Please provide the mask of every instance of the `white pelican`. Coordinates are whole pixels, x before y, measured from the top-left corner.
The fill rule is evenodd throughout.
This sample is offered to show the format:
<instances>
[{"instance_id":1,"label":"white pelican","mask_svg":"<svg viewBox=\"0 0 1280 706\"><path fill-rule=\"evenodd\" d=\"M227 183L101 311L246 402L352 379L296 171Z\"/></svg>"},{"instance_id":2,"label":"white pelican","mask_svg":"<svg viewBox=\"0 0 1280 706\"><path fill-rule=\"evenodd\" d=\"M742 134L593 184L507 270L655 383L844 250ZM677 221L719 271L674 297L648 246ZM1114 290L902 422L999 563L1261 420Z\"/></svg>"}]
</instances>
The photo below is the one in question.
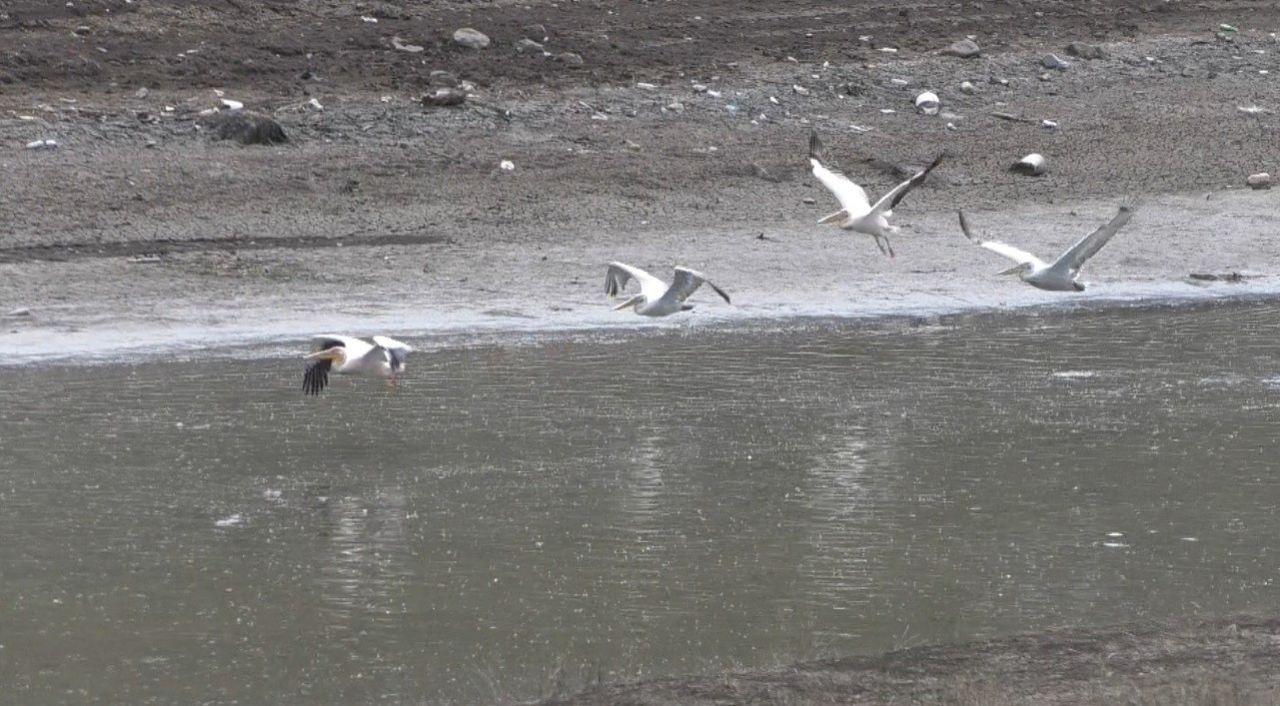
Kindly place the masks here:
<instances>
[{"instance_id":1,"label":"white pelican","mask_svg":"<svg viewBox=\"0 0 1280 706\"><path fill-rule=\"evenodd\" d=\"M821 159L822 144L815 130L810 136L809 154L813 174L838 200L841 206L840 210L819 220L819 224L836 223L840 228L871 235L882 252L892 257L894 253L888 241L888 235L899 231L898 227L889 225L888 220L893 210L912 189L920 185L940 162L945 154L939 154L929 166L890 190L872 206L864 189L840 173L832 170L822 164Z\"/></svg>"},{"instance_id":2,"label":"white pelican","mask_svg":"<svg viewBox=\"0 0 1280 706\"><path fill-rule=\"evenodd\" d=\"M692 305L684 303L703 283L707 284L729 304L730 296L711 282L700 272L678 266L674 268L675 276L670 286L658 278L639 268L615 261L608 264L605 287L607 296L616 297L625 288L630 279L635 279L639 284L641 291L615 307L615 311L633 307L638 315L658 317L692 309Z\"/></svg>"},{"instance_id":3,"label":"white pelican","mask_svg":"<svg viewBox=\"0 0 1280 706\"><path fill-rule=\"evenodd\" d=\"M357 338L341 335L324 335L315 337L318 342L318 350L303 359L312 361L306 368L303 380L304 394L317 395L328 385L329 373L352 374L384 378L389 386L394 387L395 375L403 370L407 354L413 349L406 344L386 336L372 336L372 344Z\"/></svg>"},{"instance_id":4,"label":"white pelican","mask_svg":"<svg viewBox=\"0 0 1280 706\"><path fill-rule=\"evenodd\" d=\"M959 211L960 226L965 236L974 243L1016 261L1017 265L997 274L1004 275L1018 274L1022 280L1035 287L1051 291L1085 291L1085 284L1077 281L1082 266L1106 244L1133 216L1134 206L1126 204L1120 206L1117 214L1108 222L1080 240L1051 263L1046 263L1030 253L1002 242L979 239L972 234L963 211Z\"/></svg>"}]
</instances>

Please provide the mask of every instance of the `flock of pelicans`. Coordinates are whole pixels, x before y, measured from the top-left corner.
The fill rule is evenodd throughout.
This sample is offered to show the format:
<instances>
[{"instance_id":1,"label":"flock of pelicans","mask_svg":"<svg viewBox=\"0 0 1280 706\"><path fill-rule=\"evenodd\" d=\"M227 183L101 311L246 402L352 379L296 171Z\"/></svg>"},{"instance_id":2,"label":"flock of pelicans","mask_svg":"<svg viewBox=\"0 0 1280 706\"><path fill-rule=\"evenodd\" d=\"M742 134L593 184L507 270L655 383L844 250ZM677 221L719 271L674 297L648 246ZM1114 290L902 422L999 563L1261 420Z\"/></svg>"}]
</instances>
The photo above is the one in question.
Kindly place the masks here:
<instances>
[{"instance_id":1,"label":"flock of pelicans","mask_svg":"<svg viewBox=\"0 0 1280 706\"><path fill-rule=\"evenodd\" d=\"M900 229L887 223L894 209L910 191L921 184L944 157L940 155L928 166L886 193L872 205L863 188L822 163L822 144L815 132L810 135L809 158L814 176L837 198L841 209L817 221L871 236L883 254L894 256L888 237ZM1046 262L1028 252L999 241L980 239L973 234L963 211L958 212L961 230L971 242L1015 261L1016 265L998 274L1017 275L1031 286L1050 291L1083 291L1085 286L1077 280L1082 266L1106 244L1132 217L1133 207L1123 204L1114 218L1071 246L1053 262ZM316 396L327 386L330 372L383 378L393 388L396 375L402 371L411 346L386 336L374 336L371 343L346 335L318 335L318 350L304 358L309 362L303 377L303 392ZM637 267L618 262L608 263L605 286L607 297L619 297L633 279L640 291L613 307L615 311L631 308L641 316L662 317L694 308L685 301L705 283L729 303L731 297L698 271L677 266L670 284Z\"/></svg>"}]
</instances>

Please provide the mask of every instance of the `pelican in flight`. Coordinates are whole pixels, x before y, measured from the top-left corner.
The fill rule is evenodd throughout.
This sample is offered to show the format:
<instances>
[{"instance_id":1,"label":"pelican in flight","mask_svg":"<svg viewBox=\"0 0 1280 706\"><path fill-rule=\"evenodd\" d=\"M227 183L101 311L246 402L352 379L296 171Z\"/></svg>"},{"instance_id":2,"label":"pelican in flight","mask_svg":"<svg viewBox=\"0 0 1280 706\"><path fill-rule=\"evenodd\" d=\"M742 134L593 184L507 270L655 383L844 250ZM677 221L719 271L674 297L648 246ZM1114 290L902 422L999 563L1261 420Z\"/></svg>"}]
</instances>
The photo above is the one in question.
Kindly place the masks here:
<instances>
[{"instance_id":1,"label":"pelican in flight","mask_svg":"<svg viewBox=\"0 0 1280 706\"><path fill-rule=\"evenodd\" d=\"M383 378L390 387L394 387L395 375L403 371L407 354L413 349L406 344L386 336L372 336L372 344L358 338L340 335L325 335L314 337L318 342L318 350L303 359L311 362L306 368L303 379L304 394L317 395L328 385L330 372Z\"/></svg>"},{"instance_id":2,"label":"pelican in flight","mask_svg":"<svg viewBox=\"0 0 1280 706\"><path fill-rule=\"evenodd\" d=\"M705 283L730 304L730 296L697 271L678 266L674 268L675 274L673 281L669 286L658 278L639 268L615 261L608 264L605 284L606 294L611 297L616 297L624 290L631 279L635 279L639 284L641 291L614 307L615 311L633 307L637 314L654 317L664 316L693 309L693 306L684 301Z\"/></svg>"},{"instance_id":3,"label":"pelican in flight","mask_svg":"<svg viewBox=\"0 0 1280 706\"><path fill-rule=\"evenodd\" d=\"M872 205L862 187L854 183L842 174L822 165L822 144L815 130L810 136L809 156L813 174L839 201L842 209L819 220L819 224L833 223L846 230L851 230L872 236L881 252L893 258L894 254L887 237L901 229L888 223L894 209L910 191L924 182L928 175L940 162L945 154L939 154L928 167L893 188Z\"/></svg>"},{"instance_id":4,"label":"pelican in flight","mask_svg":"<svg viewBox=\"0 0 1280 706\"><path fill-rule=\"evenodd\" d=\"M1013 246L998 241L982 240L974 236L970 229L963 211L959 211L960 226L965 236L974 243L1013 260L1019 264L997 274L1004 275L1018 274L1023 281L1037 288L1052 291L1084 291L1086 287L1084 283L1077 281L1081 268L1093 256L1131 219L1135 208L1127 203L1120 206L1116 215L1107 223L1081 239L1051 263L1046 263L1034 255Z\"/></svg>"}]
</instances>

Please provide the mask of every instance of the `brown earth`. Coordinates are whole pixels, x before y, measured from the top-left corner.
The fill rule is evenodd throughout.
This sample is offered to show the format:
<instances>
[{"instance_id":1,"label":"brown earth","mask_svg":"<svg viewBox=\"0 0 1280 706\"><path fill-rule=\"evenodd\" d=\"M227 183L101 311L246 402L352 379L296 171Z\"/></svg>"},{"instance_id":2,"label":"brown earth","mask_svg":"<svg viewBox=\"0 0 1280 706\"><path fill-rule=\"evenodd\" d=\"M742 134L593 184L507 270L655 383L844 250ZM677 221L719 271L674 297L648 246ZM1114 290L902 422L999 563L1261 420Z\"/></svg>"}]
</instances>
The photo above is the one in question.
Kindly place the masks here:
<instances>
[{"instance_id":1,"label":"brown earth","mask_svg":"<svg viewBox=\"0 0 1280 706\"><path fill-rule=\"evenodd\" d=\"M954 219L961 205L985 231L1003 234L1048 256L1109 216L1124 197L1142 200L1139 216L1089 267L1101 298L1135 282L1153 291L1178 290L1192 272L1243 272L1271 276L1278 260L1273 193L1241 191L1246 174L1280 169L1280 4L1259 1L738 2L340 2L321 0L41 0L0 1L0 356L43 360L82 346L190 344L191 342L299 336L323 325L318 311L395 330L395 320L423 335L458 311L474 320L603 319L599 282L603 263L617 257L643 266L699 265L734 295L735 309L755 318L809 312L864 313L918 304L922 295L967 306L1016 304L1027 289L990 273L1004 265L962 239ZM1276 625L1245 621L1173 634L1100 629L825 662L760 673L602 687L563 703L1151 703L1197 699L1144 700L1123 689L1202 689L1200 702L1269 703L1266 678L1274 680ZM948 156L927 185L898 208L897 259L882 258L867 239L814 227L835 203L807 173L805 146L810 129L822 132L830 154L874 195L944 150ZM279 121L291 140L275 147L212 141L201 112L218 106L217 91ZM433 85L465 81L467 104L456 108L424 108L417 99ZM1040 179L1010 173L1008 163L1031 150L1046 154L1052 171ZM974 35L984 54L972 60L943 56L938 51L963 35ZM494 40L487 50L462 48L449 39L457 27L479 28ZM943 116L917 116L911 99L928 88L942 96ZM1236 675L1263 700L1214 700ZM1065 54L1070 41L1095 42L1106 58L1084 60ZM1055 52L1072 64L1052 72L1039 64L1044 53ZM544 40L546 54L516 51L518 39ZM56 139L57 150L25 149L35 139Z\"/></svg>"}]
</instances>

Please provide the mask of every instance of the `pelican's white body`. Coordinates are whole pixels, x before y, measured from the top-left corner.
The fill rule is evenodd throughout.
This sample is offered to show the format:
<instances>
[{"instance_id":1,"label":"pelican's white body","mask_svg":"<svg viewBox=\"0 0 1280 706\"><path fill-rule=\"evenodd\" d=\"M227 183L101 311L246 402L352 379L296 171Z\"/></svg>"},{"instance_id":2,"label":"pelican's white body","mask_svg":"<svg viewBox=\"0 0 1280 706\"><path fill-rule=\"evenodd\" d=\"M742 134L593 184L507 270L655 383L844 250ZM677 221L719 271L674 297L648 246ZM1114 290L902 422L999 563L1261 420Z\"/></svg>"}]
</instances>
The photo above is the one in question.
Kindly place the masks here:
<instances>
[{"instance_id":1,"label":"pelican's white body","mask_svg":"<svg viewBox=\"0 0 1280 706\"><path fill-rule=\"evenodd\" d=\"M1079 240L1052 263L1047 263L1029 252L1000 241L982 240L972 234L963 211L959 212L961 229L967 238L979 246L1002 255L1019 264L998 274L1016 274L1026 283L1039 289L1051 291L1085 291L1086 285L1077 279L1084 264L1100 250L1131 218L1134 210L1129 204L1121 206L1116 214L1110 221Z\"/></svg>"},{"instance_id":2,"label":"pelican's white body","mask_svg":"<svg viewBox=\"0 0 1280 706\"><path fill-rule=\"evenodd\" d=\"M729 303L730 299L726 293L710 281L700 272L682 267L675 267L675 277L670 285L642 269L619 262L610 262L606 275L606 296L617 296L632 278L636 280L642 290L619 305L615 309L633 308L637 314L652 317L660 317L692 309L694 307L684 302L705 282Z\"/></svg>"},{"instance_id":3,"label":"pelican's white body","mask_svg":"<svg viewBox=\"0 0 1280 706\"><path fill-rule=\"evenodd\" d=\"M938 156L929 166L887 192L872 205L864 189L841 174L825 166L820 160L821 143L816 133L810 135L810 161L813 175L838 199L841 210L820 219L818 224L835 224L845 230L850 230L872 236L883 253L892 256L893 252L888 240L889 235L897 233L900 229L889 224L888 220L893 214L893 209L910 191L924 182L928 175L941 161L942 155Z\"/></svg>"},{"instance_id":4,"label":"pelican's white body","mask_svg":"<svg viewBox=\"0 0 1280 706\"><path fill-rule=\"evenodd\" d=\"M413 349L408 345L385 336L373 336L372 344L357 338L341 335L324 335L315 337L321 349L304 357L311 362L304 373L303 388L306 394L317 395L327 386L329 373L381 378L387 380L389 385L394 386L396 375L403 371L408 353Z\"/></svg>"}]
</instances>

